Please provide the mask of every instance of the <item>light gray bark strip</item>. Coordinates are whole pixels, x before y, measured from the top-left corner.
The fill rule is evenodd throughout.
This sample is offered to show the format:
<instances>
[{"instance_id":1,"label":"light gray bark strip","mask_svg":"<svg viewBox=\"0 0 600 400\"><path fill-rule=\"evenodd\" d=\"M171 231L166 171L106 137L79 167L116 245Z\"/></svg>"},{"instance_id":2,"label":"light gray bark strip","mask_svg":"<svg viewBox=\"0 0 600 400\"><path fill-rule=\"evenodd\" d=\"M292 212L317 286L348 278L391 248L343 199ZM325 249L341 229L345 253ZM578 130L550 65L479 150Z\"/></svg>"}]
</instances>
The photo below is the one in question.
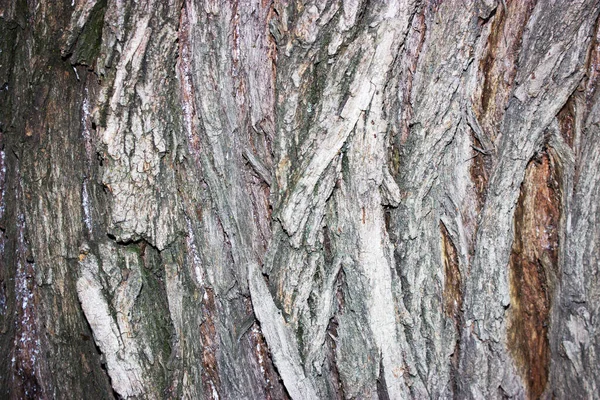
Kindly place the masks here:
<instances>
[{"instance_id":1,"label":"light gray bark strip","mask_svg":"<svg viewBox=\"0 0 600 400\"><path fill-rule=\"evenodd\" d=\"M248 269L248 282L255 313L261 325L261 329L266 339L280 374L290 395L294 400L315 399L319 397L311 378L306 376L298 350L298 345L293 332L287 324L281 313L273 301L271 295L258 266L250 263Z\"/></svg>"}]
</instances>

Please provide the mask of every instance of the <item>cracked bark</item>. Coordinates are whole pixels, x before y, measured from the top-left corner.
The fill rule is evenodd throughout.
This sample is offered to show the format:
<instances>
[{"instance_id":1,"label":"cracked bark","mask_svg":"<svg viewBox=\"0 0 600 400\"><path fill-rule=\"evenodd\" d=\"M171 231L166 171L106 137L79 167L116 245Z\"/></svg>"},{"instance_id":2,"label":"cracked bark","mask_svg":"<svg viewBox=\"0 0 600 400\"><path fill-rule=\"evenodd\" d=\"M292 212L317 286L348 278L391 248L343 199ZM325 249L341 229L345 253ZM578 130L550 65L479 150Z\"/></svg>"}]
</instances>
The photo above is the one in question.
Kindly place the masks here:
<instances>
[{"instance_id":1,"label":"cracked bark","mask_svg":"<svg viewBox=\"0 0 600 400\"><path fill-rule=\"evenodd\" d=\"M285 1L151 0L140 2L101 0L48 1L0 0L0 360L0 398L251 398L255 399L372 398L594 398L599 390L598 282L600 113L597 86L600 69L599 0L508 1L410 0L371 2L360 0Z\"/></svg>"}]
</instances>

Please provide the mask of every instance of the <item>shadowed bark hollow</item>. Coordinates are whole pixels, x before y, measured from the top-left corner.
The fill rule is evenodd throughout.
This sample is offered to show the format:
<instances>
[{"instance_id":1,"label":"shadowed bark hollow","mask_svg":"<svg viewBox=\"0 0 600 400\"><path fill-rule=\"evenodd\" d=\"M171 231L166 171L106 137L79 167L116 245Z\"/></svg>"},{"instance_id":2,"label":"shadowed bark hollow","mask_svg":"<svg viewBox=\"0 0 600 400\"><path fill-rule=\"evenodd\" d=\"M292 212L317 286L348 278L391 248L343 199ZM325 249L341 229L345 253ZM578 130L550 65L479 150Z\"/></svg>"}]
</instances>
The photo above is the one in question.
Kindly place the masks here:
<instances>
[{"instance_id":1,"label":"shadowed bark hollow","mask_svg":"<svg viewBox=\"0 0 600 400\"><path fill-rule=\"evenodd\" d=\"M189 399L526 399L597 398L600 390L600 284L598 280L600 231L600 63L599 0L397 0L393 1L181 0L0 0L0 398Z\"/></svg>"}]
</instances>

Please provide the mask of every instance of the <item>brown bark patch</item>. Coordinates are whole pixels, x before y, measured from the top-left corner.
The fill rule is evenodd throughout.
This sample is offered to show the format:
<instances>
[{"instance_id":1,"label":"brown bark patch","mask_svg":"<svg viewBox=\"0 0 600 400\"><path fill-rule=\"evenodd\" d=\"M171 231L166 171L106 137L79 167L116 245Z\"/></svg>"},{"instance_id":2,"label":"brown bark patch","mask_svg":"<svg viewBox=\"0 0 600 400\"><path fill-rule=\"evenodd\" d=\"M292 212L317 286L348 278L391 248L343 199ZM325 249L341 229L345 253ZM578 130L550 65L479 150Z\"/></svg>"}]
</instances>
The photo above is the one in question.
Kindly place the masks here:
<instances>
[{"instance_id":1,"label":"brown bark patch","mask_svg":"<svg viewBox=\"0 0 600 400\"><path fill-rule=\"evenodd\" d=\"M509 268L511 307L508 320L508 347L527 389L529 398L537 399L543 394L548 380L550 353L548 334L553 289L558 262L558 254L559 238L558 231L561 213L561 198L558 173L551 155L547 150L530 162L527 168L515 214L514 227L515 234Z\"/></svg>"},{"instance_id":2,"label":"brown bark patch","mask_svg":"<svg viewBox=\"0 0 600 400\"><path fill-rule=\"evenodd\" d=\"M510 97L516 73L516 65L522 40L523 32L535 5L538 0L505 0L506 7L499 5L492 23L485 51L479 66L482 84L478 91L479 99L474 102L474 108L483 129L493 142L497 138L498 126L503 116L506 104Z\"/></svg>"},{"instance_id":3,"label":"brown bark patch","mask_svg":"<svg viewBox=\"0 0 600 400\"><path fill-rule=\"evenodd\" d=\"M462 302L461 275L459 265L458 253L451 239L447 229L442 222L440 226L442 241L442 259L444 266L444 270L445 282L443 294L444 304L444 309L447 316L453 318L456 324L459 324L460 316L460 312L462 308Z\"/></svg>"}]
</instances>

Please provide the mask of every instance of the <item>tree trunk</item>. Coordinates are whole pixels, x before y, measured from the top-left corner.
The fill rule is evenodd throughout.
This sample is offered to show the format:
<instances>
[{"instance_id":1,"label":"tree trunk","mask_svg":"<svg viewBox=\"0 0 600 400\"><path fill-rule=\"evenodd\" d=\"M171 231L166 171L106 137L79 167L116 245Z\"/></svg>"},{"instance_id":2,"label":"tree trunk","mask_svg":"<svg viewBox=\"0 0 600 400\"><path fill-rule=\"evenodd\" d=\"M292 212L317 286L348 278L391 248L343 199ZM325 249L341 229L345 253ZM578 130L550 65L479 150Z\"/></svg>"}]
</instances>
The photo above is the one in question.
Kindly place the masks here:
<instances>
[{"instance_id":1,"label":"tree trunk","mask_svg":"<svg viewBox=\"0 0 600 400\"><path fill-rule=\"evenodd\" d=\"M600 90L599 0L396 0L392 1L322 0L309 2L249 0L0 0L0 398L262 399L406 399L595 398L600 390L600 249Z\"/></svg>"}]
</instances>

